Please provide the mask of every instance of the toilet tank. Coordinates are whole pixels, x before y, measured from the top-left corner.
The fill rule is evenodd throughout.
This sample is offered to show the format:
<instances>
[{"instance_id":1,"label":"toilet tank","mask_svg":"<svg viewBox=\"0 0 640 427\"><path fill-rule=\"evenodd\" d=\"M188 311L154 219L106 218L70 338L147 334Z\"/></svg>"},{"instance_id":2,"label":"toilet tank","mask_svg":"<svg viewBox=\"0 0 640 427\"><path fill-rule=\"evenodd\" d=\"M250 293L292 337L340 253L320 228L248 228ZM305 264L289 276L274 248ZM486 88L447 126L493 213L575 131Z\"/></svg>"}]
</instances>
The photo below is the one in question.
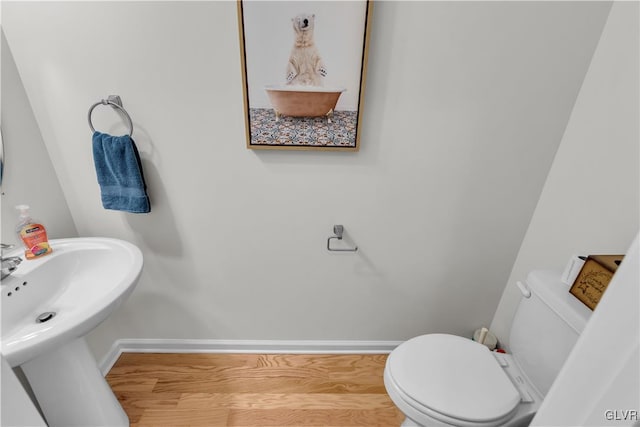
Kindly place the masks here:
<instances>
[{"instance_id":1,"label":"toilet tank","mask_svg":"<svg viewBox=\"0 0 640 427\"><path fill-rule=\"evenodd\" d=\"M548 391L592 313L590 309L569 293L570 286L562 282L560 272L536 270L527 275L526 284L531 292L531 297L522 297L511 325L510 340L510 348L513 355L530 382L542 395L546 395Z\"/></svg>"}]
</instances>

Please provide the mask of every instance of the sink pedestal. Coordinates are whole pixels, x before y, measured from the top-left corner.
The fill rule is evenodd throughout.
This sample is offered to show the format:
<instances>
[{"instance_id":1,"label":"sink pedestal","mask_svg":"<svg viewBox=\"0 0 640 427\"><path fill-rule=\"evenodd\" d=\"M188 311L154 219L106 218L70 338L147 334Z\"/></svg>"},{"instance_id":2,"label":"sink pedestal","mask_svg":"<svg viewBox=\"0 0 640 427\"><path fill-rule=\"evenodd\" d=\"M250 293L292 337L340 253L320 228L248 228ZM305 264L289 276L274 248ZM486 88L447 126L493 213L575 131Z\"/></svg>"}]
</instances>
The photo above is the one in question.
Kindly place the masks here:
<instances>
[{"instance_id":1,"label":"sink pedestal","mask_svg":"<svg viewBox=\"0 0 640 427\"><path fill-rule=\"evenodd\" d=\"M27 378L50 427L93 426L107 426L112 427L129 426L128 418L97 366L96 362L83 337L72 341L21 365L21 367Z\"/></svg>"}]
</instances>

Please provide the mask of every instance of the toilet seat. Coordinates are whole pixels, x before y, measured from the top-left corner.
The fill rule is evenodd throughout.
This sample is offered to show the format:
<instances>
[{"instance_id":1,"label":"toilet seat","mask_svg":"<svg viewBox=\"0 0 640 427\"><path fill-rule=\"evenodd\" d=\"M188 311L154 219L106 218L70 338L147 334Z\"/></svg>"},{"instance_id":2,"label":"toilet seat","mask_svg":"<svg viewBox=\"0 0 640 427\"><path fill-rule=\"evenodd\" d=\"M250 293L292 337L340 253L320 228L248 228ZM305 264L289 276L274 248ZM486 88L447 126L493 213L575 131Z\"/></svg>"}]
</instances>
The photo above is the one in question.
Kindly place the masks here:
<instances>
[{"instance_id":1,"label":"toilet seat","mask_svg":"<svg viewBox=\"0 0 640 427\"><path fill-rule=\"evenodd\" d=\"M421 413L442 422L450 424L491 426L502 424L514 416L520 401L520 394L490 351L483 345L465 338L444 334L430 334L417 337L403 343L391 353L387 361L385 379L392 383L397 398Z\"/></svg>"}]
</instances>

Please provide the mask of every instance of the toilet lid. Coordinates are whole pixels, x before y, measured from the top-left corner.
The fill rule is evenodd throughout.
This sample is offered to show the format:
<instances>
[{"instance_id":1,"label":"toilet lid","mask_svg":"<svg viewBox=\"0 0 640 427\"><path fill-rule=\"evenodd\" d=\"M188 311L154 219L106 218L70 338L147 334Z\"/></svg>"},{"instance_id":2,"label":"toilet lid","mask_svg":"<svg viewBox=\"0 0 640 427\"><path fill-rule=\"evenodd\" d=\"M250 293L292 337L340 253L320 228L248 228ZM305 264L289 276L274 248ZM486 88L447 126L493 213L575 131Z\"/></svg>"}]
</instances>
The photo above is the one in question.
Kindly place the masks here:
<instances>
[{"instance_id":1,"label":"toilet lid","mask_svg":"<svg viewBox=\"0 0 640 427\"><path fill-rule=\"evenodd\" d=\"M452 418L474 422L488 422L504 417L516 408L520 400L519 393L486 346L462 337L443 334L430 334L414 338L403 343L390 354L387 366L391 377L399 389L416 402L436 412Z\"/></svg>"}]
</instances>

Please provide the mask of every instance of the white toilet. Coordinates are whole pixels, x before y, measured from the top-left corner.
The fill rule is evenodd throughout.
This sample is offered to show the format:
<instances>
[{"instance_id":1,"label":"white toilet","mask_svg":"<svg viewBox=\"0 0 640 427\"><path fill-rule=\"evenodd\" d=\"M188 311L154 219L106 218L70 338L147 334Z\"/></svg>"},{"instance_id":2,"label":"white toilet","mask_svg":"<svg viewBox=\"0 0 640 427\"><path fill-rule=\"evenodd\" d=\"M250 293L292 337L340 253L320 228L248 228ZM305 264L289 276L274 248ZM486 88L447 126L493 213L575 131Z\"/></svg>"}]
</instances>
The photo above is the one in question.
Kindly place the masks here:
<instances>
[{"instance_id":1,"label":"white toilet","mask_svg":"<svg viewBox=\"0 0 640 427\"><path fill-rule=\"evenodd\" d=\"M559 273L547 271L533 271L528 275L526 284L518 284L523 294L511 327L510 342L511 354L492 352L485 346L469 339L448 334L431 334L415 337L399 345L388 357L384 373L384 382L389 396L406 417L403 426L463 426L467 427L512 426L528 426L591 314L591 310L569 293L569 286L562 282Z\"/></svg>"}]
</instances>

